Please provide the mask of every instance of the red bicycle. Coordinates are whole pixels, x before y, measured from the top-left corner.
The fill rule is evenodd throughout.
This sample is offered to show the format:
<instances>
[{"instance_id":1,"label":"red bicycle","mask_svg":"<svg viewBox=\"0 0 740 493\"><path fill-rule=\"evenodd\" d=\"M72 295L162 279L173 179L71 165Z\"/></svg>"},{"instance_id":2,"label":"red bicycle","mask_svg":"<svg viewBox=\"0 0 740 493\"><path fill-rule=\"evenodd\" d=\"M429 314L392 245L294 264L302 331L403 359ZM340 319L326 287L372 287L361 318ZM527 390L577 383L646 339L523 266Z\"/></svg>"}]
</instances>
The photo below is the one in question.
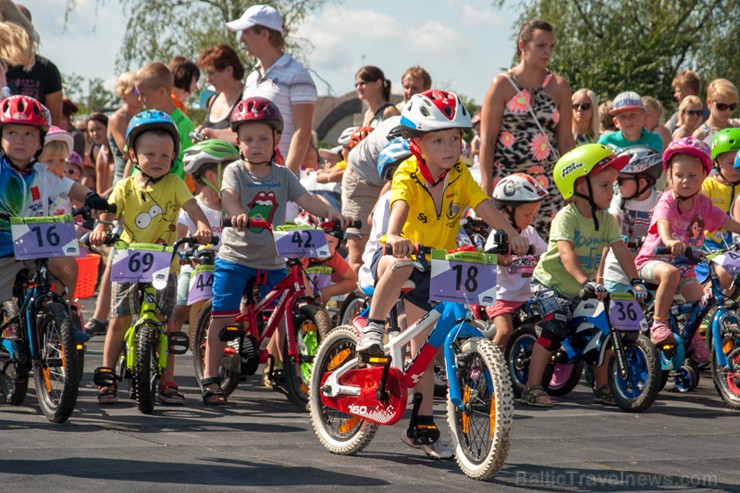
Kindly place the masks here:
<instances>
[{"instance_id":1,"label":"red bicycle","mask_svg":"<svg viewBox=\"0 0 740 493\"><path fill-rule=\"evenodd\" d=\"M286 258L288 275L281 281L263 298L259 300L259 287L254 280L247 284L245 291L246 305L236 319L236 325L227 326L220 332L219 338L227 343L219 365L222 392L227 396L235 390L239 382L256 373L259 363L269 364L269 377L275 383L276 390L283 391L291 402L303 412L307 409L311 369L319 343L327 336L331 328L330 316L307 292L304 283L305 273L300 256ZM208 300L199 313L195 328L193 346L197 352L194 356L194 365L196 377L200 385L204 370L207 335L211 319L212 300ZM316 240L317 235L324 235L325 228L340 229L332 222L326 222L316 229L301 227L288 232L293 242L305 246ZM283 339L283 369L276 368L274 358L265 350L283 318L286 320L286 333ZM262 228L273 232L272 223L250 219L246 228ZM226 220L224 226L230 228L230 222Z\"/></svg>"}]
</instances>

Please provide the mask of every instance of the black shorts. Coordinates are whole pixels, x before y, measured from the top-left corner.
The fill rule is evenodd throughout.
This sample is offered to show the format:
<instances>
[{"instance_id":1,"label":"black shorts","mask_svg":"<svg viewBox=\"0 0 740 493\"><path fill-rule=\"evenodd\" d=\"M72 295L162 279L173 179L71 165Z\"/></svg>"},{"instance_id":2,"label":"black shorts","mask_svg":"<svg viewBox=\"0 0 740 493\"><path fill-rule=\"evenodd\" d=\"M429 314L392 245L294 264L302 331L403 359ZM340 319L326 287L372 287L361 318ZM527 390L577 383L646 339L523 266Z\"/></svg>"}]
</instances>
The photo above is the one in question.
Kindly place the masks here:
<instances>
[{"instance_id":1,"label":"black shorts","mask_svg":"<svg viewBox=\"0 0 740 493\"><path fill-rule=\"evenodd\" d=\"M403 295L403 299L426 311L432 310L432 306L429 299L431 271L420 272L418 269L414 268L409 278L416 286L413 290ZM376 290L377 288L377 270L380 259L383 257L384 246L375 251L371 262L370 269L372 275L376 282Z\"/></svg>"}]
</instances>

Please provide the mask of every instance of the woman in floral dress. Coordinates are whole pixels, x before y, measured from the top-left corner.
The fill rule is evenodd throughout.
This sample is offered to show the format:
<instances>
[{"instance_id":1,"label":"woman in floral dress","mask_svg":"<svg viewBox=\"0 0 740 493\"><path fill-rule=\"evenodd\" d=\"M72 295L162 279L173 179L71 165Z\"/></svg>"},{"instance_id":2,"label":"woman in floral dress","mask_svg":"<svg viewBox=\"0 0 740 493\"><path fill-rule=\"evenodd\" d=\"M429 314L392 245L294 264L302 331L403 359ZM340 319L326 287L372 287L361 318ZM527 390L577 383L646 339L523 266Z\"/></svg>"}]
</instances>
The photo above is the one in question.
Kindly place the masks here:
<instances>
[{"instance_id":1,"label":"woman in floral dress","mask_svg":"<svg viewBox=\"0 0 740 493\"><path fill-rule=\"evenodd\" d=\"M547 67L552 57L555 37L551 24L541 20L531 20L521 28L517 41L517 56L519 64L494 79L487 92L482 107L481 129L482 141L480 156L483 189L490 195L497 180L512 173L526 173L538 180L551 194L543 201L538 218L533 225L544 239L548 236L550 219L563 205L563 199L556 189L552 177L552 170L559 156L573 148L571 92L567 82L550 71Z\"/></svg>"}]
</instances>

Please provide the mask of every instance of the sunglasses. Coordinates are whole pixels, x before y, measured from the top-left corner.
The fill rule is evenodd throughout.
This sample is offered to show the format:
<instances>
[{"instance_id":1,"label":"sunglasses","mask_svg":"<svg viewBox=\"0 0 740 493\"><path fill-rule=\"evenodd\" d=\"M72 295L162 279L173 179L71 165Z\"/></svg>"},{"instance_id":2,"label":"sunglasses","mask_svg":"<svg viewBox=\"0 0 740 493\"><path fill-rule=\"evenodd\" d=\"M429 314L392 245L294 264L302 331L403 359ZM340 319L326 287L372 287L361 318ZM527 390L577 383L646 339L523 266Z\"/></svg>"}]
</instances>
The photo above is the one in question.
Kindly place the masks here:
<instances>
[{"instance_id":1,"label":"sunglasses","mask_svg":"<svg viewBox=\"0 0 740 493\"><path fill-rule=\"evenodd\" d=\"M684 110L684 112L683 113L690 116L702 116L703 114L703 110Z\"/></svg>"},{"instance_id":2,"label":"sunglasses","mask_svg":"<svg viewBox=\"0 0 740 493\"><path fill-rule=\"evenodd\" d=\"M616 180L617 185L620 186L624 183L628 181L638 181L638 177L634 176L618 176Z\"/></svg>"},{"instance_id":3,"label":"sunglasses","mask_svg":"<svg viewBox=\"0 0 740 493\"><path fill-rule=\"evenodd\" d=\"M720 111L726 111L728 110L733 111L737 108L738 104L736 103L731 104L721 103L714 101L716 108Z\"/></svg>"},{"instance_id":4,"label":"sunglasses","mask_svg":"<svg viewBox=\"0 0 740 493\"><path fill-rule=\"evenodd\" d=\"M577 104L573 104L573 110L584 110L582 111L589 110L591 107L591 103L587 102L583 103Z\"/></svg>"}]
</instances>

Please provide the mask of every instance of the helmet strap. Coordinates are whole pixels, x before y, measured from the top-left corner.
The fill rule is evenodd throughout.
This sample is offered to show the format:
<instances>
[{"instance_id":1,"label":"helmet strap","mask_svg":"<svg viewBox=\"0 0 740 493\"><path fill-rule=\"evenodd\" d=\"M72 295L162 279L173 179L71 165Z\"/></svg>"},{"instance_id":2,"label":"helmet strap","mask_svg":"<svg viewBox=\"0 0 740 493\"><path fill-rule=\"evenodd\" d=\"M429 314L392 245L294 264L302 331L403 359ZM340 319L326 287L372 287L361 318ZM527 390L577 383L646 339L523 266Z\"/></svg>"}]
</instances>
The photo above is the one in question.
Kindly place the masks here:
<instances>
[{"instance_id":1,"label":"helmet strap","mask_svg":"<svg viewBox=\"0 0 740 493\"><path fill-rule=\"evenodd\" d=\"M212 189L218 194L220 193L220 189L222 182L222 163L218 162L216 167L217 179L217 185L215 185L206 178L205 178L204 174L199 177L199 181Z\"/></svg>"},{"instance_id":2,"label":"helmet strap","mask_svg":"<svg viewBox=\"0 0 740 493\"><path fill-rule=\"evenodd\" d=\"M521 233L521 229L518 226L515 219L515 214L517 205L512 204L508 203L504 206L504 210L507 212L512 226L517 232Z\"/></svg>"},{"instance_id":3,"label":"helmet strap","mask_svg":"<svg viewBox=\"0 0 740 493\"><path fill-rule=\"evenodd\" d=\"M599 224L596 212L597 213L599 209L595 202L593 198L592 187L590 179L590 176L586 176L586 183L588 191L587 195L582 194L578 192L574 192L574 196L576 196L587 200L591 208L592 217L594 222L595 231L599 231Z\"/></svg>"},{"instance_id":4,"label":"helmet strap","mask_svg":"<svg viewBox=\"0 0 740 493\"><path fill-rule=\"evenodd\" d=\"M420 149L414 139L409 139L409 149L417 159L419 169L423 177L431 187L435 187L445 179L449 170L444 171L435 179L432 175L422 156Z\"/></svg>"}]
</instances>

